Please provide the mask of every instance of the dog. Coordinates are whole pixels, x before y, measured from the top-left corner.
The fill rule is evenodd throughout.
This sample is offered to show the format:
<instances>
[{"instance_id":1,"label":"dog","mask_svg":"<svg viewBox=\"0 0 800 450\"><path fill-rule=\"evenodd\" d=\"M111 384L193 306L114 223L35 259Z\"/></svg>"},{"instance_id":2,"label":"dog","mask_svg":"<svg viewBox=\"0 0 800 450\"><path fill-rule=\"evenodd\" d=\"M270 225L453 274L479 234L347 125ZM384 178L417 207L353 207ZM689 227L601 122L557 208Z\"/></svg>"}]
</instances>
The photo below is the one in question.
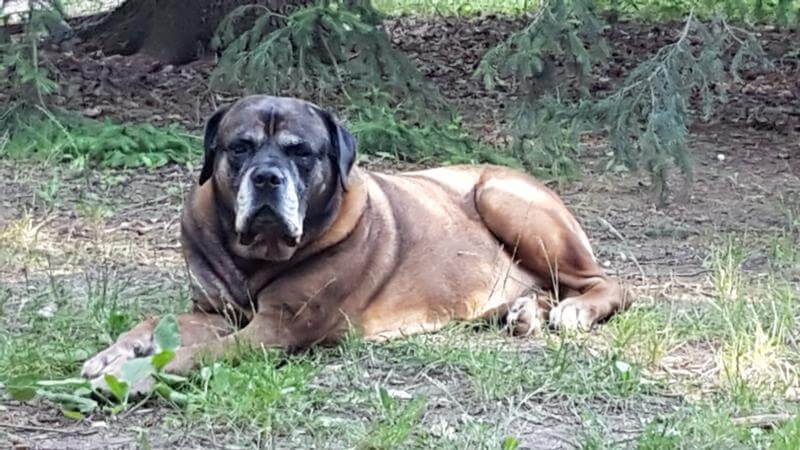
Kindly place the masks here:
<instances>
[{"instance_id":1,"label":"dog","mask_svg":"<svg viewBox=\"0 0 800 450\"><path fill-rule=\"evenodd\" d=\"M392 175L369 172L356 166L356 140L332 115L313 104L299 99L250 95L216 111L207 122L204 134L204 160L198 183L187 198L181 222L181 243L192 289L193 312L177 316L181 345L165 371L184 375L204 360L214 360L239 343L296 350L337 342L351 328L370 341L434 331L454 320L466 321L487 317L504 317L514 335L530 335L548 319L551 327L587 330L626 305L621 285L603 272L580 225L555 193L524 173L498 166L453 166ZM150 318L120 336L116 343L84 363L82 375L101 385L104 373L119 376L124 361L154 353L153 333L157 320ZM532 287L552 291L552 301L529 293Z\"/></svg>"}]
</instances>

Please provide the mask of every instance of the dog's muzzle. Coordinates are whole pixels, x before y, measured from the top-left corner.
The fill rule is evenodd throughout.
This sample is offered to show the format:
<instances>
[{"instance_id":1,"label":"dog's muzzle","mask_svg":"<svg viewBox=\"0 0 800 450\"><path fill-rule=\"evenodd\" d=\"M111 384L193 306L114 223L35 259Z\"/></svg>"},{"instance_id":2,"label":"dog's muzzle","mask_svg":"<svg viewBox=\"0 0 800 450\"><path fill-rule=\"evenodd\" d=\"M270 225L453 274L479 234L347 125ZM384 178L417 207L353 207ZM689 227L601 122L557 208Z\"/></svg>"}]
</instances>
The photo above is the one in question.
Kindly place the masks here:
<instances>
[{"instance_id":1,"label":"dog's muzzle","mask_svg":"<svg viewBox=\"0 0 800 450\"><path fill-rule=\"evenodd\" d=\"M235 230L239 236L239 240L242 245L248 245L252 243L261 230L253 229L255 220L260 214L269 212L279 229L281 236L274 236L281 239L288 247L294 247L298 245L303 233L303 220L301 216L297 188L292 177L286 176L280 168L260 165L251 168L244 174L238 191L235 224Z\"/></svg>"}]
</instances>

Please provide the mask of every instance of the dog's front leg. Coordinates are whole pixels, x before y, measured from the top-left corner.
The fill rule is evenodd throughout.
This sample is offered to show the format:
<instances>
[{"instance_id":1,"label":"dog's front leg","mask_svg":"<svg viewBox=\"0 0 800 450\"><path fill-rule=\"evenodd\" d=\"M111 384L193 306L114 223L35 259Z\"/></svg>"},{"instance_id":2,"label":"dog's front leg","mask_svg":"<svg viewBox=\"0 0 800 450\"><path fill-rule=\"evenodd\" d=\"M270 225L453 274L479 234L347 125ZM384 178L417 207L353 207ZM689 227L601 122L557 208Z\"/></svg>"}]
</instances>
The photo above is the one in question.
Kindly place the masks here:
<instances>
[{"instance_id":1,"label":"dog's front leg","mask_svg":"<svg viewBox=\"0 0 800 450\"><path fill-rule=\"evenodd\" d=\"M153 334L158 322L158 318L150 318L140 323L130 330L119 337L116 342L85 362L81 372L82 376L91 380L93 387L98 389L105 390L104 375L112 375L120 379L122 372L122 367L127 361L139 357L151 356L155 350ZM196 346L206 342L215 341L230 333L231 326L228 320L222 315L195 312L176 316L177 320L181 346ZM152 384L152 379L146 379L137 385L129 387L132 392L143 392L148 391Z\"/></svg>"},{"instance_id":2,"label":"dog's front leg","mask_svg":"<svg viewBox=\"0 0 800 450\"><path fill-rule=\"evenodd\" d=\"M203 341L193 345L183 346L177 349L175 356L171 362L165 367L165 371L175 374L184 375L199 367L202 362L212 362L220 358L233 349L240 345L252 347L270 347L289 348L291 343L287 333L280 330L286 330L278 324L271 316L261 313L256 313L248 325L239 331L220 338Z\"/></svg>"}]
</instances>

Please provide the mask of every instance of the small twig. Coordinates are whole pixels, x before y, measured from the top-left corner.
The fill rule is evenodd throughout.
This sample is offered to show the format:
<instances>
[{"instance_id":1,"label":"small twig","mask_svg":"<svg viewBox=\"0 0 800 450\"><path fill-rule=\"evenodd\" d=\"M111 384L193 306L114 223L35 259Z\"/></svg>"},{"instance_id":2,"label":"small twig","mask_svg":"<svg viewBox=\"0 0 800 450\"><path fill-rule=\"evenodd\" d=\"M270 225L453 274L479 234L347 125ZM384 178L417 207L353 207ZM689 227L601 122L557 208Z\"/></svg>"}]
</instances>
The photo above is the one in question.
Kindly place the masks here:
<instances>
[{"instance_id":1,"label":"small twig","mask_svg":"<svg viewBox=\"0 0 800 450\"><path fill-rule=\"evenodd\" d=\"M343 93L348 100L352 100L346 88L345 83L342 77L340 69L335 57L332 52L328 44L327 40L322 36L321 40L328 55L334 67L334 70L338 79Z\"/></svg>"},{"instance_id":2,"label":"small twig","mask_svg":"<svg viewBox=\"0 0 800 450\"><path fill-rule=\"evenodd\" d=\"M96 430L90 430L82 431L74 429L65 430L47 427L34 426L28 425L19 425L7 423L0 422L0 427L8 428L31 431L50 432L64 434L73 434L86 435L93 434L99 432Z\"/></svg>"},{"instance_id":3,"label":"small twig","mask_svg":"<svg viewBox=\"0 0 800 450\"><path fill-rule=\"evenodd\" d=\"M631 259L634 263L639 271L642 281L646 280L646 274L635 255L633 253L631 249L632 248L630 244L626 238L610 223L602 217L598 216L597 219L613 234L620 240L624 243L628 250L629 255Z\"/></svg>"},{"instance_id":4,"label":"small twig","mask_svg":"<svg viewBox=\"0 0 800 450\"><path fill-rule=\"evenodd\" d=\"M710 269L702 269L694 272L684 273L673 273L672 276L677 277L691 278L710 273L713 271Z\"/></svg>"},{"instance_id":5,"label":"small twig","mask_svg":"<svg viewBox=\"0 0 800 450\"><path fill-rule=\"evenodd\" d=\"M773 428L782 425L782 424L794 419L794 415L786 413L778 413L774 414L767 414L748 416L733 418L731 420L734 425L741 426L764 428Z\"/></svg>"},{"instance_id":6,"label":"small twig","mask_svg":"<svg viewBox=\"0 0 800 450\"><path fill-rule=\"evenodd\" d=\"M153 394L152 390L151 392L148 392L146 396L140 401L130 408L122 413L119 417L122 419L128 416L145 404L146 402L150 400Z\"/></svg>"},{"instance_id":7,"label":"small twig","mask_svg":"<svg viewBox=\"0 0 800 450\"><path fill-rule=\"evenodd\" d=\"M118 213L122 214L121 213L130 211L140 207L152 204L157 204L155 203L161 204L166 200L170 199L171 195L167 194L168 195L163 195L127 205L119 210Z\"/></svg>"}]
</instances>

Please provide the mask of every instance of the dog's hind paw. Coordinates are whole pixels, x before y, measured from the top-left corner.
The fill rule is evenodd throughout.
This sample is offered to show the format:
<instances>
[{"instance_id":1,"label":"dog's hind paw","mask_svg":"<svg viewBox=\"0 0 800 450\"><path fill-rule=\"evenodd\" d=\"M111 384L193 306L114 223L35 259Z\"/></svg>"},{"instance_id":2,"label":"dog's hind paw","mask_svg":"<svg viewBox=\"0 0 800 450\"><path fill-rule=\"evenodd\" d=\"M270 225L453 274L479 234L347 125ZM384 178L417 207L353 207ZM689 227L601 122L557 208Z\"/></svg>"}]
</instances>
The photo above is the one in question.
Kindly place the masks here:
<instances>
[{"instance_id":1,"label":"dog's hind paw","mask_svg":"<svg viewBox=\"0 0 800 450\"><path fill-rule=\"evenodd\" d=\"M564 300L552 309L549 316L549 322L552 327L557 329L566 330L589 331L596 321L597 314L594 308L586 302L575 298Z\"/></svg>"},{"instance_id":2,"label":"dog's hind paw","mask_svg":"<svg viewBox=\"0 0 800 450\"><path fill-rule=\"evenodd\" d=\"M525 337L538 335L541 331L544 320L544 313L539 307L536 295L521 297L512 302L509 308L505 318L507 328L512 335Z\"/></svg>"}]
</instances>

